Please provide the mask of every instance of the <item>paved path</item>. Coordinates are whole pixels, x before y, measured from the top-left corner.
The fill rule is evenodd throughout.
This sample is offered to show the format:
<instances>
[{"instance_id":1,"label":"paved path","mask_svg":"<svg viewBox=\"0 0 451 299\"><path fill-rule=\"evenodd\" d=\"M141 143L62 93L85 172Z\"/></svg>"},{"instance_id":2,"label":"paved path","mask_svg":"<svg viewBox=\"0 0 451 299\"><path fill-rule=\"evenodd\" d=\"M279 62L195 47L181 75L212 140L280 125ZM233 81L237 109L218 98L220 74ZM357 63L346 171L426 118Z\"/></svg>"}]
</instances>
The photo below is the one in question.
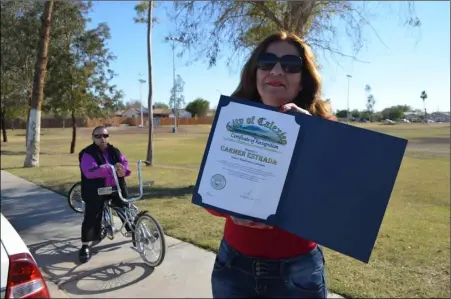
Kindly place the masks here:
<instances>
[{"instance_id":1,"label":"paved path","mask_svg":"<svg viewBox=\"0 0 451 299\"><path fill-rule=\"evenodd\" d=\"M192 298L211 298L210 276L215 254L192 245L167 236L168 249L163 264L154 269L144 264L138 254L132 249L130 241L118 234L113 241L107 239L93 248L93 258L87 264L79 264L78 257L81 217L68 207L66 198L2 170L1 175L1 210L23 238L35 257L49 285L52 297L61 298L93 297L98 298L149 298L153 297ZM336 295L330 294L330 298L341 298Z\"/></svg>"}]
</instances>

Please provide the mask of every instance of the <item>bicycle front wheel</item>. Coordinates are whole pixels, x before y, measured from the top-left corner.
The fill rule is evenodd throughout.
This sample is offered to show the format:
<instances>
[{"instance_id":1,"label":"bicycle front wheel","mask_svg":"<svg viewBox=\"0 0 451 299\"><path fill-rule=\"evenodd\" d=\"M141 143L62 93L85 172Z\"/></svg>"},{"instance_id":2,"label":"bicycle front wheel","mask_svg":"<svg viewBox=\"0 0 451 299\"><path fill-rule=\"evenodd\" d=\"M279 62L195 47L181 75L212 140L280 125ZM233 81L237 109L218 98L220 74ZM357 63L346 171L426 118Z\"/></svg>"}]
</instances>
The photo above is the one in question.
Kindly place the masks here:
<instances>
[{"instance_id":1,"label":"bicycle front wheel","mask_svg":"<svg viewBox=\"0 0 451 299\"><path fill-rule=\"evenodd\" d=\"M77 213L84 213L84 204L81 193L81 182L76 182L71 188L69 192L67 197L69 206L71 209Z\"/></svg>"},{"instance_id":2,"label":"bicycle front wheel","mask_svg":"<svg viewBox=\"0 0 451 299\"><path fill-rule=\"evenodd\" d=\"M165 238L163 230L161 226L157 220L153 217L147 213L143 213L136 219L134 231L132 235L133 243L136 244L136 248L145 262L151 266L156 267L160 265L163 261L165 256L166 246Z\"/></svg>"}]
</instances>

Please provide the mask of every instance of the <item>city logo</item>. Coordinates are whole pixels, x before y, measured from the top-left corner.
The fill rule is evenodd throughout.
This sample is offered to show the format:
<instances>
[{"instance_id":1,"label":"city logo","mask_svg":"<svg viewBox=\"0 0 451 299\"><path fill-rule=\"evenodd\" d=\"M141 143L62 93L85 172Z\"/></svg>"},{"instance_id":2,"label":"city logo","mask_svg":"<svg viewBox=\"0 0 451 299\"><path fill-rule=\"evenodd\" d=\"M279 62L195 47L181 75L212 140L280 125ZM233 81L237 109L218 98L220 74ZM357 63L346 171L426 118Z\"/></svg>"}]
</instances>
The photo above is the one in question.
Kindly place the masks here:
<instances>
[{"instance_id":1,"label":"city logo","mask_svg":"<svg viewBox=\"0 0 451 299\"><path fill-rule=\"evenodd\" d=\"M257 118L255 116L247 118L235 119L227 123L226 127L229 132L235 133L249 136L258 139L263 140L282 145L286 145L287 143L286 132L277 126L275 122L262 117L261 118Z\"/></svg>"}]
</instances>

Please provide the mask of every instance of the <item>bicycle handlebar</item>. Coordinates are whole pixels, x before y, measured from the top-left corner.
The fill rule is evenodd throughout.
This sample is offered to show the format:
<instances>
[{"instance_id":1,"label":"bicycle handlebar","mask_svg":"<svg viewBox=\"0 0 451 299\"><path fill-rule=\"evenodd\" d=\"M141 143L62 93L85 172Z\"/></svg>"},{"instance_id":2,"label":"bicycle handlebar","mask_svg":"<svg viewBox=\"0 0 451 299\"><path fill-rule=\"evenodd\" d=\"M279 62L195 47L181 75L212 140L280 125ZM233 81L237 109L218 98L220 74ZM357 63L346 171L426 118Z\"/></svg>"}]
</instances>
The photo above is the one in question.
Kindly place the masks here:
<instances>
[{"instance_id":1,"label":"bicycle handlebar","mask_svg":"<svg viewBox=\"0 0 451 299\"><path fill-rule=\"evenodd\" d=\"M147 165L151 165L152 164L148 161L142 160L138 160L137 164L138 174L139 194L137 197L126 198L126 200L122 195L121 188L119 184L119 181L116 170L114 165L110 164L104 164L99 167L101 167L106 168L104 167L109 167L111 170L113 174L114 180L116 184L118 194L120 199L125 203L130 203L141 199L143 195L143 186L141 172L141 163L143 163Z\"/></svg>"}]
</instances>

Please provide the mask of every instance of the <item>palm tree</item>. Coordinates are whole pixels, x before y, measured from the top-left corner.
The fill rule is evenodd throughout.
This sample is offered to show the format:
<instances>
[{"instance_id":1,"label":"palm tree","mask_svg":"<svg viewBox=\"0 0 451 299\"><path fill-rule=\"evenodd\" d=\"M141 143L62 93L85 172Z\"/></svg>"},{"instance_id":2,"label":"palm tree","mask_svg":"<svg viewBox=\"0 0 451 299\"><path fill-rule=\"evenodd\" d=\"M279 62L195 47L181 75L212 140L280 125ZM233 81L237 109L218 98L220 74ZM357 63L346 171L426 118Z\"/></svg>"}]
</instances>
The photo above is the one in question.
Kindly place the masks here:
<instances>
[{"instance_id":1,"label":"palm tree","mask_svg":"<svg viewBox=\"0 0 451 299\"><path fill-rule=\"evenodd\" d=\"M425 101L427 98L428 97L426 91L422 91L420 97L423 101L424 111L424 119L426 123L427 120L427 114L426 110Z\"/></svg>"},{"instance_id":2,"label":"palm tree","mask_svg":"<svg viewBox=\"0 0 451 299\"><path fill-rule=\"evenodd\" d=\"M153 102L152 98L153 94L152 66L151 46L152 28L152 8L153 4L151 0L148 6L147 34L147 47L148 69L148 89L149 87L148 96L148 115L149 119L148 130L148 146L147 151L146 160L150 162L150 166L154 165L153 164Z\"/></svg>"},{"instance_id":3,"label":"palm tree","mask_svg":"<svg viewBox=\"0 0 451 299\"><path fill-rule=\"evenodd\" d=\"M145 23L147 26L147 50L148 72L148 113L149 117L148 132L148 146L147 151L146 160L150 162L150 166L154 165L153 164L153 135L154 131L153 126L153 91L152 68L152 57L151 53L152 47L151 48L153 20L152 15L152 9L154 5L154 1L142 1L134 7L137 13L137 17L133 18L136 23Z\"/></svg>"},{"instance_id":4,"label":"palm tree","mask_svg":"<svg viewBox=\"0 0 451 299\"><path fill-rule=\"evenodd\" d=\"M43 100L43 93L47 68L48 47L50 42L50 31L52 14L54 1L50 0L45 2L44 7L44 11L42 15L41 33L38 51L37 60L34 76L34 80L32 96L31 107L29 114L26 155L24 163L24 167L39 167L40 141L41 117L41 107Z\"/></svg>"}]
</instances>

